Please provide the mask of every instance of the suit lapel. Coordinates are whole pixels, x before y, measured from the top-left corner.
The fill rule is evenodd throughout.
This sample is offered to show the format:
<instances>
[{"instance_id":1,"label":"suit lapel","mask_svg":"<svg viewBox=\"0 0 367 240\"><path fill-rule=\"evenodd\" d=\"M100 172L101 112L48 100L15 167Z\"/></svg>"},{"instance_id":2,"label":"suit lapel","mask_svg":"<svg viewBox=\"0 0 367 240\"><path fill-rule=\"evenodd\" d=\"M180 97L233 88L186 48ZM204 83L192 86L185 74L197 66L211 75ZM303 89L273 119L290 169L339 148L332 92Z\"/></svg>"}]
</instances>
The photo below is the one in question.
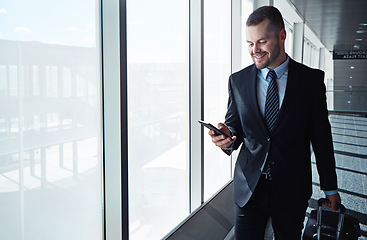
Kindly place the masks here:
<instances>
[{"instance_id":1,"label":"suit lapel","mask_svg":"<svg viewBox=\"0 0 367 240\"><path fill-rule=\"evenodd\" d=\"M297 93L298 83L299 80L302 76L300 72L300 70L298 70L297 64L294 60L290 59L289 61L287 82L285 94L281 108L277 119L274 126L275 130L276 133L276 129L282 120L289 111L292 105L293 102L294 104L294 99Z\"/></svg>"},{"instance_id":2,"label":"suit lapel","mask_svg":"<svg viewBox=\"0 0 367 240\"><path fill-rule=\"evenodd\" d=\"M274 126L274 134L276 133L278 128L279 124L285 116L289 111L292 106L292 104L297 93L299 79L303 78L302 77L301 72L298 68L297 64L294 60L290 58L289 61L288 72L288 76L285 94L281 108L277 119ZM261 113L258 105L257 94L257 69L254 64L248 75L246 80L249 84L247 89L248 93L249 100L255 114L256 121L260 122L259 126L263 132L267 135L269 134L265 121Z\"/></svg>"}]
</instances>

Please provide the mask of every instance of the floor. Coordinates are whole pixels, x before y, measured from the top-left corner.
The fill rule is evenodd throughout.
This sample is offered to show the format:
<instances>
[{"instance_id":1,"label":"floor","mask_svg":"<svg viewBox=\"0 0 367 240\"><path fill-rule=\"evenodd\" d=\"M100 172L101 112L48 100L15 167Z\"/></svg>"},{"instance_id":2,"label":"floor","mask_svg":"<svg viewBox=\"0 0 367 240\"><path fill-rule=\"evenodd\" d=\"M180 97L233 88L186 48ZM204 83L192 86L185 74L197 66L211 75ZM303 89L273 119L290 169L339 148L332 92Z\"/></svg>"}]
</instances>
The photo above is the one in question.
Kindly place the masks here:
<instances>
[{"instance_id":1,"label":"floor","mask_svg":"<svg viewBox=\"0 0 367 240\"><path fill-rule=\"evenodd\" d=\"M332 129L335 156L336 160L336 168L338 179L339 192L342 199L342 204L347 208L346 213L359 219L362 235L358 240L367 240L367 117L363 116L341 115L333 114L329 116ZM313 179L313 195L309 202L309 207L307 211L307 217L311 211L317 208L317 200L325 196L319 186L319 177L317 171L314 157L312 157ZM272 231L269 227L265 239L269 240L273 239ZM306 216L305 223L308 221Z\"/></svg>"},{"instance_id":2,"label":"floor","mask_svg":"<svg viewBox=\"0 0 367 240\"><path fill-rule=\"evenodd\" d=\"M334 147L336 162L336 167L338 179L338 185L343 204L347 209L346 213L359 219L362 235L359 239L367 240L367 117L362 117L349 115L335 115L329 115L329 117L332 128ZM322 192L319 188L319 183L318 176L314 159L313 160L313 195L310 201L308 213L317 206L317 199L324 197Z\"/></svg>"}]
</instances>

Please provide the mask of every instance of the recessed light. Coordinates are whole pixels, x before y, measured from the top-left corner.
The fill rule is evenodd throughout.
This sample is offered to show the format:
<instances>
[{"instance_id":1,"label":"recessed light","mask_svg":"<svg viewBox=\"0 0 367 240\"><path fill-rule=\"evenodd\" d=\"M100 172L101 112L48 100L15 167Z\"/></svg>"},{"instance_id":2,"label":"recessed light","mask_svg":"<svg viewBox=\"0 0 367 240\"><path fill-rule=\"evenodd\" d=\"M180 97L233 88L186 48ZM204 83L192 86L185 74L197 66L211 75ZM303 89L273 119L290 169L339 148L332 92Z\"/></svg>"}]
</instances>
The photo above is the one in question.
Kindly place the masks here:
<instances>
[{"instance_id":1,"label":"recessed light","mask_svg":"<svg viewBox=\"0 0 367 240\"><path fill-rule=\"evenodd\" d=\"M363 39L361 38L359 38L354 40L358 41L363 41Z\"/></svg>"},{"instance_id":2,"label":"recessed light","mask_svg":"<svg viewBox=\"0 0 367 240\"><path fill-rule=\"evenodd\" d=\"M351 79L354 77L350 76L350 80Z\"/></svg>"},{"instance_id":3,"label":"recessed light","mask_svg":"<svg viewBox=\"0 0 367 240\"><path fill-rule=\"evenodd\" d=\"M356 33L361 34L367 32L364 30L357 30Z\"/></svg>"},{"instance_id":4,"label":"recessed light","mask_svg":"<svg viewBox=\"0 0 367 240\"><path fill-rule=\"evenodd\" d=\"M361 46L357 45L352 46L356 49L360 49L360 47Z\"/></svg>"},{"instance_id":5,"label":"recessed light","mask_svg":"<svg viewBox=\"0 0 367 240\"><path fill-rule=\"evenodd\" d=\"M356 67L352 66L349 68L353 69Z\"/></svg>"},{"instance_id":6,"label":"recessed light","mask_svg":"<svg viewBox=\"0 0 367 240\"><path fill-rule=\"evenodd\" d=\"M363 26L367 26L367 23L361 23L358 25Z\"/></svg>"}]
</instances>

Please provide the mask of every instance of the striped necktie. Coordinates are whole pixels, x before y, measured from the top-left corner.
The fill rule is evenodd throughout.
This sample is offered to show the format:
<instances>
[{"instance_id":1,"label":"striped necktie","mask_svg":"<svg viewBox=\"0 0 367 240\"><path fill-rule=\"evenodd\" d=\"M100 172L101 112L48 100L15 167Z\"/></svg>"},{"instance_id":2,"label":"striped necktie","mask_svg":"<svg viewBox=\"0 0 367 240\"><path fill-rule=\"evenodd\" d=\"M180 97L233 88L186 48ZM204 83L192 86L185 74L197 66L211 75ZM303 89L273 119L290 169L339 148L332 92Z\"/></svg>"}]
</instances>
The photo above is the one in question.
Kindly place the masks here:
<instances>
[{"instance_id":1,"label":"striped necktie","mask_svg":"<svg viewBox=\"0 0 367 240\"><path fill-rule=\"evenodd\" d=\"M265 105L265 121L267 125L270 134L272 134L274 129L274 124L277 118L279 111L279 98L277 85L276 80L277 77L275 72L272 69L268 74L268 78L270 78L269 86L268 86ZM266 178L270 180L272 179L270 166L273 162L268 159L267 160L265 164L263 172L266 176Z\"/></svg>"},{"instance_id":2,"label":"striped necktie","mask_svg":"<svg viewBox=\"0 0 367 240\"><path fill-rule=\"evenodd\" d=\"M268 85L267 92L265 106L265 121L267 126L270 133L271 135L273 132L273 128L279 112L279 98L277 85L276 80L277 77L275 71L271 70L268 74L267 78L270 78L269 87Z\"/></svg>"}]
</instances>

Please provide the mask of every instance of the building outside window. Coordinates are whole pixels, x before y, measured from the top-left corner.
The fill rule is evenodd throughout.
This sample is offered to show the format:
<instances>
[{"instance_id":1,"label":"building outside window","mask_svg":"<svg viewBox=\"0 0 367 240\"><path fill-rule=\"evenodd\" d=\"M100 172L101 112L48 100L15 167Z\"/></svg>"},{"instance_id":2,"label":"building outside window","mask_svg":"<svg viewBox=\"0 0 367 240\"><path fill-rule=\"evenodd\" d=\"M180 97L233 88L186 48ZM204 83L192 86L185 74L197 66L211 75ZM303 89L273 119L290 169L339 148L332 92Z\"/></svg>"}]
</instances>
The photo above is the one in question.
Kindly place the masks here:
<instances>
[{"instance_id":1,"label":"building outside window","mask_svg":"<svg viewBox=\"0 0 367 240\"><path fill-rule=\"evenodd\" d=\"M189 71L189 1L157 0L159 1L141 0L127 0L127 43L128 89L128 121L129 187L129 232L130 239L160 239L164 236L189 215Z\"/></svg>"},{"instance_id":2,"label":"building outside window","mask_svg":"<svg viewBox=\"0 0 367 240\"><path fill-rule=\"evenodd\" d=\"M0 184L1 227L0 234L2 239L91 239L99 239L103 238L101 120L101 96L99 26L99 2L94 0L68 1L54 2L43 0L35 1L7 1L2 3L0 11L0 99Z\"/></svg>"},{"instance_id":3,"label":"building outside window","mask_svg":"<svg viewBox=\"0 0 367 240\"><path fill-rule=\"evenodd\" d=\"M214 0L204 1L204 119L216 126L218 122L224 122L228 98L228 78L231 72L231 3L228 1ZM225 183L229 181L231 177L231 165L230 158L212 143L211 139L207 133L207 129L204 129L204 198L206 200L222 187Z\"/></svg>"}]
</instances>

